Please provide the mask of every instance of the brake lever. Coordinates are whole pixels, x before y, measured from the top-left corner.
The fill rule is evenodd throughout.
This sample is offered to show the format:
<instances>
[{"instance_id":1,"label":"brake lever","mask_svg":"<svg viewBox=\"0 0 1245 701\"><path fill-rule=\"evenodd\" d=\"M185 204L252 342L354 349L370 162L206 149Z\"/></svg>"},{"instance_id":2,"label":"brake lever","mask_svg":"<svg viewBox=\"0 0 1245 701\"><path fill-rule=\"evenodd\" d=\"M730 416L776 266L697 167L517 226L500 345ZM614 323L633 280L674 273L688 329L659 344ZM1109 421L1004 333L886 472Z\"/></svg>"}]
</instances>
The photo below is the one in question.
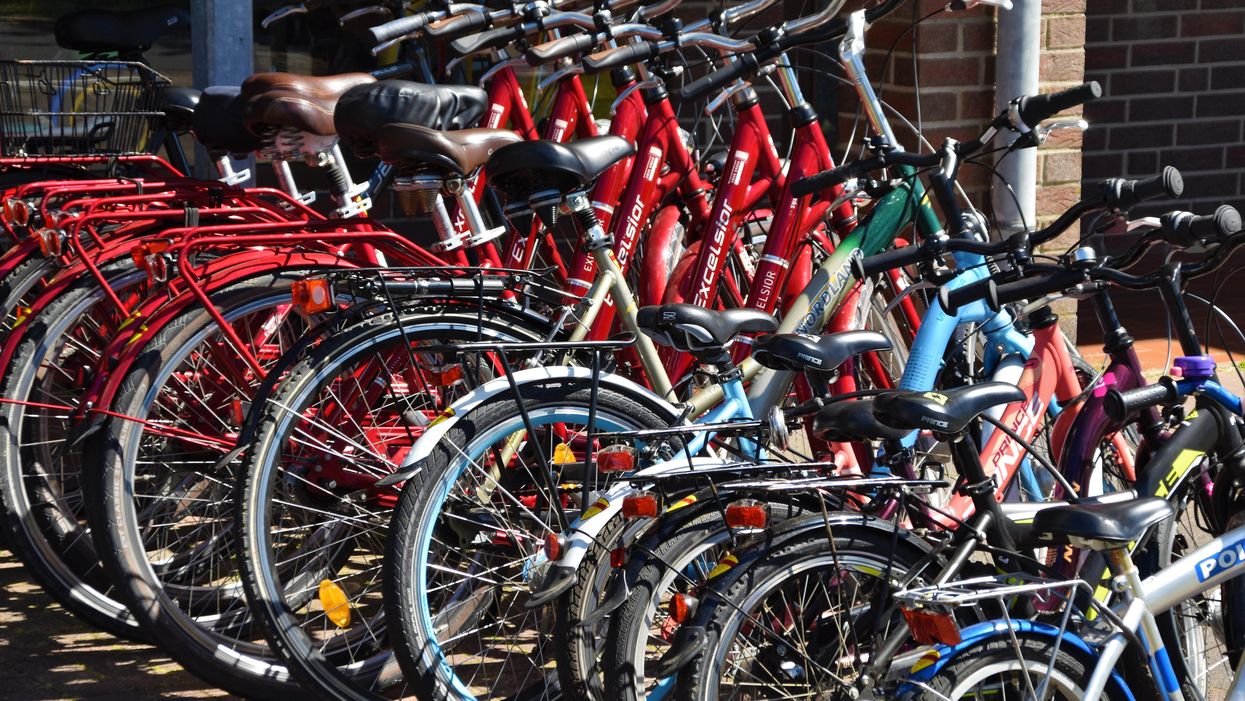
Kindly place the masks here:
<instances>
[{"instance_id":1,"label":"brake lever","mask_svg":"<svg viewBox=\"0 0 1245 701\"><path fill-rule=\"evenodd\" d=\"M301 4L284 6L276 10L261 21L261 27L266 30L272 24L280 20L293 15L309 13L304 4L300 3Z\"/></svg>"},{"instance_id":2,"label":"brake lever","mask_svg":"<svg viewBox=\"0 0 1245 701\"><path fill-rule=\"evenodd\" d=\"M371 48L370 52L372 56L377 56L389 48L400 43L405 40L405 37L398 37L381 43Z\"/></svg>"},{"instance_id":3,"label":"brake lever","mask_svg":"<svg viewBox=\"0 0 1245 701\"><path fill-rule=\"evenodd\" d=\"M543 91L552 85L565 78L575 75L583 74L584 70L582 66L578 64L572 64L563 68L556 70L540 82L537 86L537 91Z\"/></svg>"},{"instance_id":4,"label":"brake lever","mask_svg":"<svg viewBox=\"0 0 1245 701\"><path fill-rule=\"evenodd\" d=\"M1081 132L1085 132L1089 126L1086 120L1082 119L1074 119L1072 120L1060 120L1040 125L1034 131L1036 140L1039 145L1045 142L1053 132L1064 129L1076 129Z\"/></svg>"},{"instance_id":5,"label":"brake lever","mask_svg":"<svg viewBox=\"0 0 1245 701\"><path fill-rule=\"evenodd\" d=\"M739 92L752 86L749 82L740 79L720 92L718 95L707 103L704 109L706 115L711 115L723 106L732 97Z\"/></svg>"},{"instance_id":6,"label":"brake lever","mask_svg":"<svg viewBox=\"0 0 1245 701\"><path fill-rule=\"evenodd\" d=\"M346 13L338 18L339 26L344 26L351 21L370 14L383 13L389 14L389 8L384 5L372 5L359 8Z\"/></svg>"},{"instance_id":7,"label":"brake lever","mask_svg":"<svg viewBox=\"0 0 1245 701\"><path fill-rule=\"evenodd\" d=\"M526 59L521 56L502 61L493 66L482 75L478 82L479 87L485 87L487 83L496 73L505 68L520 65L526 65ZM455 59L447 64L447 72L457 65L457 63L469 58L465 56Z\"/></svg>"},{"instance_id":8,"label":"brake lever","mask_svg":"<svg viewBox=\"0 0 1245 701\"><path fill-rule=\"evenodd\" d=\"M618 107L629 95L638 90L660 86L661 82L653 77L637 82L620 92L610 107L610 113L615 114Z\"/></svg>"}]
</instances>

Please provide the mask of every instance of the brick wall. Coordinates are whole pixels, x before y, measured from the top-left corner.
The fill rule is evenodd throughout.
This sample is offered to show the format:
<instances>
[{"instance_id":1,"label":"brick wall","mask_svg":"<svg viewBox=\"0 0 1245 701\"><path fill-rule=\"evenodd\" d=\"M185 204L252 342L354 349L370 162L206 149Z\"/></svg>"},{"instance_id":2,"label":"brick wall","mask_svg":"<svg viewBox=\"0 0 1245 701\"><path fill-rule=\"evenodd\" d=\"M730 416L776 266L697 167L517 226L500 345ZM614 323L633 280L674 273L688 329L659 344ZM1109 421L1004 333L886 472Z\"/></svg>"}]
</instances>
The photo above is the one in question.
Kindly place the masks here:
<instances>
[{"instance_id":1,"label":"brick wall","mask_svg":"<svg viewBox=\"0 0 1245 701\"><path fill-rule=\"evenodd\" d=\"M1087 117L1093 125L1084 145L1084 176L1086 185L1116 175L1144 176L1155 174L1161 165L1175 165L1185 176L1186 194L1180 207L1207 214L1222 201L1245 207L1245 135L1242 131L1245 120L1245 4L1240 0L1092 0L1087 11L1086 76L1102 83L1105 97L1087 108ZM1139 207L1138 212L1153 213L1171 208L1170 203Z\"/></svg>"},{"instance_id":2,"label":"brick wall","mask_svg":"<svg viewBox=\"0 0 1245 701\"><path fill-rule=\"evenodd\" d=\"M916 125L918 118L916 95L920 95L920 125L926 138L936 146L946 137L968 140L979 135L986 122L994 116L996 20L994 11L983 7L962 13L943 13L918 24L914 48L913 32L904 33L913 19L907 6L871 28L867 36L869 72L875 83L883 86L882 97ZM1081 83L1084 69L1085 0L1046 0L1043 5L1040 87L1044 92ZM1081 135L1061 132L1044 146L1039 155L1038 222L1050 220L1079 197ZM969 165L962 171L961 181L979 206L988 206L989 172ZM850 132L858 101L849 90L840 90L839 131L844 139ZM913 133L893 120L898 138L907 149L917 145ZM933 0L920 0L917 11L921 17L946 3ZM886 63L887 49L897 40L895 51ZM918 59L915 73L912 60L914 49Z\"/></svg>"}]
</instances>

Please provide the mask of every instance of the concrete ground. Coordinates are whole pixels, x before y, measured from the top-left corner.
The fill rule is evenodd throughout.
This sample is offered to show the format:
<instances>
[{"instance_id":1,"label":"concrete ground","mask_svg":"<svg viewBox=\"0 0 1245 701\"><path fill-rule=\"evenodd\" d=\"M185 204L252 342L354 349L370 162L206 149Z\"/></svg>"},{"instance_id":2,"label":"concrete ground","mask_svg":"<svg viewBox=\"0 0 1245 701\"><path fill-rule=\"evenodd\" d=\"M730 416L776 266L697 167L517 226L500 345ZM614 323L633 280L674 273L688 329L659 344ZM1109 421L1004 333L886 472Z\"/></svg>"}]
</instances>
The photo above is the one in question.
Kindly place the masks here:
<instances>
[{"instance_id":1,"label":"concrete ground","mask_svg":"<svg viewBox=\"0 0 1245 701\"><path fill-rule=\"evenodd\" d=\"M86 698L91 701L132 701L152 699L226 699L235 698L205 684L185 671L157 648L123 641L88 627L51 600L39 587L28 580L20 563L6 550L0 550L0 698L27 701L55 701Z\"/></svg>"}]
</instances>

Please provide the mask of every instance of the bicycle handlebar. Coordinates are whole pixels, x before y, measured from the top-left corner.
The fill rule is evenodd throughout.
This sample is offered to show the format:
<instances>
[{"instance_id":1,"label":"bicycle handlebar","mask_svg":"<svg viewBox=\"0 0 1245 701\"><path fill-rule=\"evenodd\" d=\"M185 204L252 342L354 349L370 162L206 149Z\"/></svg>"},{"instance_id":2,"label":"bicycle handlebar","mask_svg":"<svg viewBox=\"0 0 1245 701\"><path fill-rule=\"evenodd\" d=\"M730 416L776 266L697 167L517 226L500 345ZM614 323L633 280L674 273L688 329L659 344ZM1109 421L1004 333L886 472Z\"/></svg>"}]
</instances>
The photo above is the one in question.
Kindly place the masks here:
<instances>
[{"instance_id":1,"label":"bicycle handlebar","mask_svg":"<svg viewBox=\"0 0 1245 701\"><path fill-rule=\"evenodd\" d=\"M1169 212L1160 217L1161 227L1161 237L1172 245L1185 248L1201 243L1221 243L1230 236L1240 231L1242 227L1242 219L1237 210L1229 205L1222 205L1211 215L1198 216L1188 212Z\"/></svg>"},{"instance_id":2,"label":"bicycle handlebar","mask_svg":"<svg viewBox=\"0 0 1245 701\"><path fill-rule=\"evenodd\" d=\"M1117 210L1126 210L1142 201L1165 196L1172 199L1179 198L1183 193L1183 179L1178 169L1167 165L1160 174L1148 178L1133 180L1114 178L1102 181L1097 188L1105 206Z\"/></svg>"},{"instance_id":3,"label":"bicycle handlebar","mask_svg":"<svg viewBox=\"0 0 1245 701\"><path fill-rule=\"evenodd\" d=\"M1108 390L1103 398L1103 411L1112 421L1122 424L1133 414L1148 408L1173 403L1179 399L1179 393L1176 383L1165 377L1154 384L1122 392L1115 389Z\"/></svg>"},{"instance_id":4,"label":"bicycle handlebar","mask_svg":"<svg viewBox=\"0 0 1245 701\"><path fill-rule=\"evenodd\" d=\"M1020 97L1016 102L1016 108L1019 118L1030 128L1062 111L1099 98L1102 94L1101 87L1097 81L1092 81L1070 89L1054 93Z\"/></svg>"}]
</instances>

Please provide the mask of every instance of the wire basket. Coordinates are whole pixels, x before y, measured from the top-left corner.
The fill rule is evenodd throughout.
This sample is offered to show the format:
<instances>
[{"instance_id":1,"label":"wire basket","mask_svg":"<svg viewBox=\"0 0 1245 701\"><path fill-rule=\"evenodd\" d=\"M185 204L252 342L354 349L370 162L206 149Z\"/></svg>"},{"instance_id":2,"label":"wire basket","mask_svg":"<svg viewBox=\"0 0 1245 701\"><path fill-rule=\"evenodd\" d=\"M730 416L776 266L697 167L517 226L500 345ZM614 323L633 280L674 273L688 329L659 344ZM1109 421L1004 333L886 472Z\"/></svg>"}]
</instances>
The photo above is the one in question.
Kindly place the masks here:
<instances>
[{"instance_id":1,"label":"wire basket","mask_svg":"<svg viewBox=\"0 0 1245 701\"><path fill-rule=\"evenodd\" d=\"M149 152L155 144L164 115L160 109L164 90L170 81L142 63L113 61L1 60L0 65L0 158L40 158L74 156L122 156Z\"/></svg>"}]
</instances>

